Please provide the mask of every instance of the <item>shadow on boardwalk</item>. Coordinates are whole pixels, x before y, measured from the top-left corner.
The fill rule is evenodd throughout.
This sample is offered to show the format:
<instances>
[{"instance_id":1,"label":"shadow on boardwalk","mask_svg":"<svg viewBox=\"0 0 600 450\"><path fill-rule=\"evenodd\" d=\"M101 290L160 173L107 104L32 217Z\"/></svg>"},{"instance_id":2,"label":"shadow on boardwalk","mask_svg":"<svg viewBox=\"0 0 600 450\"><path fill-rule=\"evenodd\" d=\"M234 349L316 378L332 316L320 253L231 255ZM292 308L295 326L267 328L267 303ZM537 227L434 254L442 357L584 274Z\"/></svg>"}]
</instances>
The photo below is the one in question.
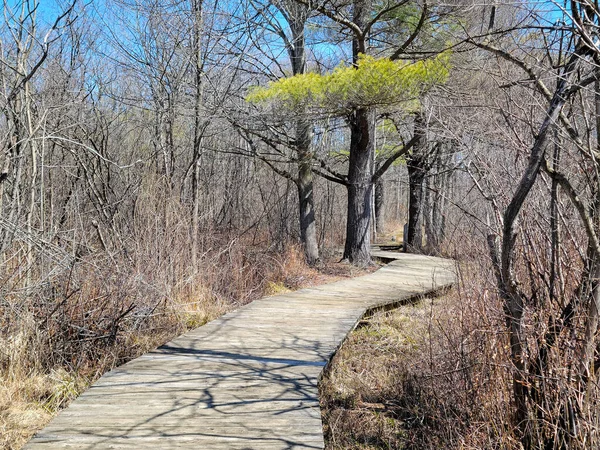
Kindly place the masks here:
<instances>
[{"instance_id":1,"label":"shadow on boardwalk","mask_svg":"<svg viewBox=\"0 0 600 450\"><path fill-rule=\"evenodd\" d=\"M317 387L320 374L340 344L368 309L379 307L447 286L454 281L451 262L442 259L410 255L397 255L400 259L372 274L366 276L259 300L178 338L171 342L106 374L31 440L26 449L67 448L88 449L128 448L276 449L319 449L324 447Z\"/></svg>"}]
</instances>

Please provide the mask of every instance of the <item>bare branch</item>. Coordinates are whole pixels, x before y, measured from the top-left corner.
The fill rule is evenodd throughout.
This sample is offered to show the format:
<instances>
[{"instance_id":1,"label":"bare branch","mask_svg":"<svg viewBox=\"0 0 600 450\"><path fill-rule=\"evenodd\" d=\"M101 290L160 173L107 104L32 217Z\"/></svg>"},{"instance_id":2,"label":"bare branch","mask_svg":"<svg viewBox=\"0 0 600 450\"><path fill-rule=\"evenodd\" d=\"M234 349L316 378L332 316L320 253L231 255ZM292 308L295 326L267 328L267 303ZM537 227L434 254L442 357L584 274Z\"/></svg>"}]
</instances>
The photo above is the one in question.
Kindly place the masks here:
<instances>
[{"instance_id":1,"label":"bare branch","mask_svg":"<svg viewBox=\"0 0 600 450\"><path fill-rule=\"evenodd\" d=\"M388 169L397 159L406 154L410 151L412 147L418 143L421 137L418 133L412 137L410 141L403 146L386 159L382 165L376 170L372 177L372 182L375 183Z\"/></svg>"}]
</instances>

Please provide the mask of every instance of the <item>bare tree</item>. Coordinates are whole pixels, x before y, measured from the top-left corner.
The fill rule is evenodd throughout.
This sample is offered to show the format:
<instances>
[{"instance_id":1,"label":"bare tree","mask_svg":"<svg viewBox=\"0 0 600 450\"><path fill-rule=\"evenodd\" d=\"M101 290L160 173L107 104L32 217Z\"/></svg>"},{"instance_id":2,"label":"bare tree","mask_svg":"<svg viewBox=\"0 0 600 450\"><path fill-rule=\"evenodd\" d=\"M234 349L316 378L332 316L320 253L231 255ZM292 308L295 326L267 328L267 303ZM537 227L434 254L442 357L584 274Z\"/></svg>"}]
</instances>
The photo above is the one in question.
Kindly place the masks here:
<instances>
[{"instance_id":1,"label":"bare tree","mask_svg":"<svg viewBox=\"0 0 600 450\"><path fill-rule=\"evenodd\" d=\"M307 262L312 266L319 261L319 249L317 235L313 189L313 153L311 141L313 124L304 111L298 111L295 118L290 119L290 127L284 123L283 127L275 125L280 119L267 118L270 123L254 124L235 122L251 148L251 156L259 158L276 173L293 182L298 190L298 201L300 240L303 245ZM250 2L256 17L257 24L262 28L262 33L272 34L283 43L288 56L292 76L306 73L307 60L305 28L310 10L306 6L292 1L281 0L262 3L254 1ZM259 53L270 59L274 64L278 64L278 56L273 54L267 55L265 49L259 49ZM262 141L266 148L264 152L254 140ZM295 170L290 171L284 167L294 162ZM290 150L291 155L279 150L282 146ZM273 158L272 151L278 154L277 160ZM284 26L278 16L282 16L285 22Z\"/></svg>"},{"instance_id":2,"label":"bare tree","mask_svg":"<svg viewBox=\"0 0 600 450\"><path fill-rule=\"evenodd\" d=\"M530 48L524 48L502 37L523 27L514 24L507 30L495 30L493 20L485 36L469 36L468 41L503 63L510 65L521 73L502 84L509 106L500 110L508 131L527 159L516 174L516 188L507 195L505 205L501 199L507 194L488 190L481 172L482 163L476 162L471 167L475 185L489 202L495 224L487 239L500 295L503 300L513 368L512 388L515 411L514 419L523 448L583 448L591 437L581 435L584 423L590 421L596 394L590 397L590 380L596 378L592 363L596 357L599 301L597 284L584 282L599 277L598 260L597 185L595 175L575 174L569 166L562 163L561 151L570 151L573 159L594 173L598 171L595 137L590 131L595 126L595 109L587 110L577 103L587 96L586 90L596 82L599 51L592 37L598 21L598 9L593 5L573 2L564 13L563 23L533 28ZM561 262L557 260L558 253L568 251L562 246L558 224L561 194L567 197L579 217L579 225L587 237L587 250L579 252L585 267L583 287L567 294L563 288L557 289L557 278L561 276ZM533 214L550 224L545 228L550 256L547 267L542 262L533 232L539 226L527 218ZM525 205L540 198L538 188L544 172L551 178L549 207L539 212L524 211ZM557 367L552 367L553 362L568 366L577 377L559 380L567 396L550 394L553 374ZM517 92L526 93L526 87L530 89L527 95L544 108L528 116L523 115ZM578 351L572 352L560 341L568 336L576 336ZM590 400L575 407L572 402L573 396ZM574 236L570 244L579 247ZM513 81L521 75L526 81ZM546 424L556 424L554 429Z\"/></svg>"}]
</instances>

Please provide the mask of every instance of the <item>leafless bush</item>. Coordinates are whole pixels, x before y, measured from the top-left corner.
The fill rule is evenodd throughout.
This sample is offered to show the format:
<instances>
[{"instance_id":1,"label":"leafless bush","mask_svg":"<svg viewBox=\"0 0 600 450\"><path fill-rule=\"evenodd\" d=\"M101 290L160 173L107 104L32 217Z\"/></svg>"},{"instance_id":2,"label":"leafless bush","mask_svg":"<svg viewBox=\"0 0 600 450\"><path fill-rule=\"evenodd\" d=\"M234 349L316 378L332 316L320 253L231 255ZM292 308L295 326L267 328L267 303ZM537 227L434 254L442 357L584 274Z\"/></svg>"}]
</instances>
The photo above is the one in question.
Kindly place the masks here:
<instances>
[{"instance_id":1,"label":"leafless bush","mask_svg":"<svg viewBox=\"0 0 600 450\"><path fill-rule=\"evenodd\" d=\"M469 256L459 264L459 283L451 293L440 299L426 300L419 305L403 307L396 312L377 317L355 333L337 355L330 373L321 386L324 397L325 417L329 448L522 449L521 434L515 424L515 410L512 385L514 373L502 299L498 292L493 271L482 242L464 246L464 239L462 247ZM532 363L526 377L531 409L536 413L529 417L527 426L536 439L531 448L572 448L576 449L595 448L597 443L598 423L596 416L599 392L595 385L589 386L583 399L575 375L578 361L575 356L579 345L575 332L558 332L555 343L545 341L553 334L552 319L562 310L547 299L547 291L536 285L529 285L529 292L547 305L542 311L533 303L527 310L528 350ZM522 246L519 255L519 276L525 284L534 282L529 273L532 258L539 262L540 254L532 253L531 247ZM565 274L563 287L567 296L576 296L580 287L576 281L582 270L581 265L573 264L569 275ZM546 369L536 373L535 358L545 346L550 349L545 361ZM532 241L537 237L532 226Z\"/></svg>"}]
</instances>

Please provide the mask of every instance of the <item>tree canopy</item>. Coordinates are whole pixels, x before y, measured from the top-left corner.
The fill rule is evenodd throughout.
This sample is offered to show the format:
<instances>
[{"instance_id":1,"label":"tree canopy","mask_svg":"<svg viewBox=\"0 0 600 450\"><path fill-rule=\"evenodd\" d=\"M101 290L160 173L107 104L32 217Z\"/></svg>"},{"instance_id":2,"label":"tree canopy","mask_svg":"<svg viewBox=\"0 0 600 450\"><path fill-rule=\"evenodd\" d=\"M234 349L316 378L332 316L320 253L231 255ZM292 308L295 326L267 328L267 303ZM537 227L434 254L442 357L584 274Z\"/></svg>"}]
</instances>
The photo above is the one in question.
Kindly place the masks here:
<instances>
[{"instance_id":1,"label":"tree canopy","mask_svg":"<svg viewBox=\"0 0 600 450\"><path fill-rule=\"evenodd\" d=\"M433 58L414 62L398 61L361 54L356 65L342 63L330 73L321 75L313 72L280 79L250 90L247 100L254 103L263 103L272 102L289 109L296 109L303 107L322 109L331 112L345 112L358 107L368 107L398 105L402 103L408 103L410 108L422 93L434 86L445 82L448 77L450 68L448 53Z\"/></svg>"}]
</instances>

